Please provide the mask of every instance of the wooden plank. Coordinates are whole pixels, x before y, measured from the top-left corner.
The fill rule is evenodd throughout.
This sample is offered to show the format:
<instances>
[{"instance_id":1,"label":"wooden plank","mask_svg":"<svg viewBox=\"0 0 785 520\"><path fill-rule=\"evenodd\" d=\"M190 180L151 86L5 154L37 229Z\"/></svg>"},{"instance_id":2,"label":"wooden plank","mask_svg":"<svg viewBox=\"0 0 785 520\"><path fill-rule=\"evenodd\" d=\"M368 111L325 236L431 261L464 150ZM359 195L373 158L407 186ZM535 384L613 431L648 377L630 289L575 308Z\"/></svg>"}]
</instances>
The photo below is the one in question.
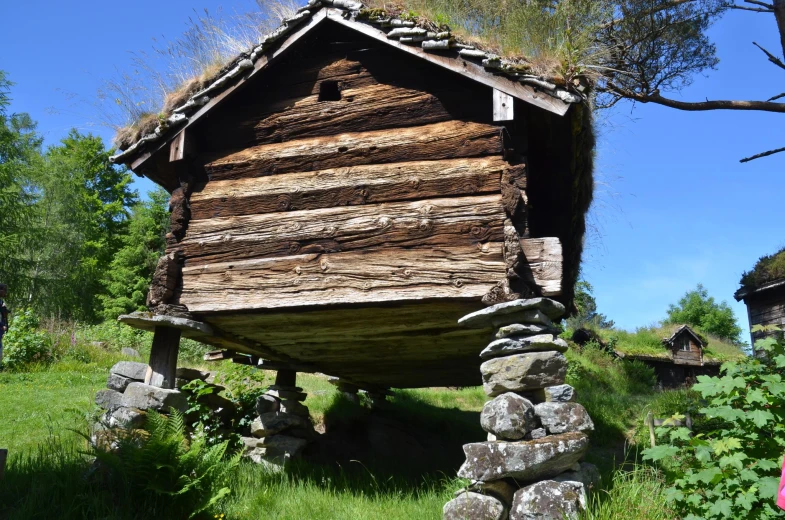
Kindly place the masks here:
<instances>
[{"instance_id":1,"label":"wooden plank","mask_svg":"<svg viewBox=\"0 0 785 520\"><path fill-rule=\"evenodd\" d=\"M257 146L226 156L207 164L205 168L211 180L232 179L265 176L277 173L311 171L346 166L483 156L503 153L503 146L500 127L468 122L450 121L418 127L345 134L334 136L304 139L283 143Z\"/></svg>"},{"instance_id":2,"label":"wooden plank","mask_svg":"<svg viewBox=\"0 0 785 520\"><path fill-rule=\"evenodd\" d=\"M175 388L176 369L179 344L181 333L180 329L163 326L155 328L149 361L149 366L145 378L145 384L167 389L171 389Z\"/></svg>"},{"instance_id":3,"label":"wooden plank","mask_svg":"<svg viewBox=\"0 0 785 520\"><path fill-rule=\"evenodd\" d=\"M212 98L200 109L189 117L182 130L190 127L198 121L215 106L219 104L233 92L259 73L259 72L278 60L283 53L311 30L327 19L325 10L320 10L300 25L296 29L283 39L279 45L259 58L254 64L254 68L247 74L238 79L235 83L228 87ZM137 157L130 165L130 169L136 171L144 166L147 160L163 148L169 145L169 139L163 139L156 145L151 146L149 150Z\"/></svg>"},{"instance_id":4,"label":"wooden plank","mask_svg":"<svg viewBox=\"0 0 785 520\"><path fill-rule=\"evenodd\" d=\"M173 139L170 144L170 150L169 161L172 162L179 161L184 159L186 155L186 130L182 129Z\"/></svg>"},{"instance_id":5,"label":"wooden plank","mask_svg":"<svg viewBox=\"0 0 785 520\"><path fill-rule=\"evenodd\" d=\"M278 213L207 219L191 222L188 236L177 246L185 258L186 266L233 261L251 258L317 253L332 253L359 250L369 251L387 247L423 248L465 246L491 241L502 242L505 215L499 194L474 197L461 197L401 202L289 212L283 220Z\"/></svg>"},{"instance_id":6,"label":"wooden plank","mask_svg":"<svg viewBox=\"0 0 785 520\"><path fill-rule=\"evenodd\" d=\"M492 73L487 72L482 65L459 58L455 58L425 51L420 47L405 44L396 40L388 39L385 32L373 26L344 19L342 10L325 8L329 20L358 31L374 39L447 69L453 71L538 107L561 116L566 113L570 105L549 95L537 91L531 87Z\"/></svg>"},{"instance_id":7,"label":"wooden plank","mask_svg":"<svg viewBox=\"0 0 785 520\"><path fill-rule=\"evenodd\" d=\"M546 238L533 238L521 239L521 244L526 261L521 263L521 269L524 273L524 277L535 284L539 289L542 295L550 297L562 295L563 264L562 247L558 238L554 237Z\"/></svg>"},{"instance_id":8,"label":"wooden plank","mask_svg":"<svg viewBox=\"0 0 785 520\"><path fill-rule=\"evenodd\" d=\"M510 121L514 120L514 105L512 96L495 88L493 90L493 121Z\"/></svg>"},{"instance_id":9,"label":"wooden plank","mask_svg":"<svg viewBox=\"0 0 785 520\"><path fill-rule=\"evenodd\" d=\"M180 300L192 312L210 312L359 303L388 302L441 298L480 298L505 274L501 243L487 243L480 246L468 246L446 249L418 250L391 248L367 252L358 251L330 254L313 254L242 261L184 268L183 290Z\"/></svg>"},{"instance_id":10,"label":"wooden plank","mask_svg":"<svg viewBox=\"0 0 785 520\"><path fill-rule=\"evenodd\" d=\"M341 206L499 192L500 178L511 167L500 157L407 162L376 165L361 165L344 168L321 170L313 172L296 172L266 177L263 182L253 178L209 182L201 191L194 192L190 199L192 220L285 211L308 210ZM525 187L525 178L520 181Z\"/></svg>"}]
</instances>

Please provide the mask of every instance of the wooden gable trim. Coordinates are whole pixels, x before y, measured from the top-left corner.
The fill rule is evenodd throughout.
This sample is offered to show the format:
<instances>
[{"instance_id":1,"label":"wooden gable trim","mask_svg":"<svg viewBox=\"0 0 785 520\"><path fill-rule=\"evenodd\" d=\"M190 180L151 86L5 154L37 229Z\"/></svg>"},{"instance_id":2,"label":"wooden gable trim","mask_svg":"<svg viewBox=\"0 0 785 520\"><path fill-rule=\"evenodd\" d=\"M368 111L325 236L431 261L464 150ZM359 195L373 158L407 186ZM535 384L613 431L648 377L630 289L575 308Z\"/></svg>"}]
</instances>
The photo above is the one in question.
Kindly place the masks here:
<instances>
[{"instance_id":1,"label":"wooden gable trim","mask_svg":"<svg viewBox=\"0 0 785 520\"><path fill-rule=\"evenodd\" d=\"M284 39L278 47L258 58L250 72L212 98L196 112L189 116L187 121L180 130L184 132L233 92L270 65L277 61L289 48L325 20L329 20L393 47L469 78L479 83L553 113L562 116L568 111L570 104L544 93L539 92L534 88L486 71L482 65L459 58L455 58L425 51L419 47L406 45L396 40L389 39L384 31L367 24L344 18L345 12L334 8L321 8ZM144 166L149 159L171 143L180 133L168 137L154 144L130 163L130 169L136 171Z\"/></svg>"},{"instance_id":2,"label":"wooden gable trim","mask_svg":"<svg viewBox=\"0 0 785 520\"><path fill-rule=\"evenodd\" d=\"M546 94L538 92L533 87L516 82L501 76L491 74L481 65L459 58L454 58L426 51L419 47L404 44L396 40L389 39L385 32L370 25L345 19L342 11L332 8L323 8L329 19L379 41L447 69L456 72L473 80L555 114L562 116L568 111L570 104Z\"/></svg>"}]
</instances>

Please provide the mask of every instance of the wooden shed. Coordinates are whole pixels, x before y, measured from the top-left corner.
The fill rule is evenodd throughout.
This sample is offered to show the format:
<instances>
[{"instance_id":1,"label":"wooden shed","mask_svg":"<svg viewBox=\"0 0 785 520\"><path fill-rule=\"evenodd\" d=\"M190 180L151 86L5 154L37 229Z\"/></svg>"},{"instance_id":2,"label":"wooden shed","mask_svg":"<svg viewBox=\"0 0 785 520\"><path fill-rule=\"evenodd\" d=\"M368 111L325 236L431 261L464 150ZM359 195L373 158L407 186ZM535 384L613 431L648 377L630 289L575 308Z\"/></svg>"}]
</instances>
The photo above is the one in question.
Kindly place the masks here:
<instances>
[{"instance_id":1,"label":"wooden shed","mask_svg":"<svg viewBox=\"0 0 785 520\"><path fill-rule=\"evenodd\" d=\"M772 333L761 330L753 331L754 326L777 326L781 331L785 330L785 273L782 268L785 264L785 249L774 254L762 257L751 270L743 275L741 281L742 287L733 295L737 301L743 301L747 308L749 325L751 333L751 344L753 348L756 341Z\"/></svg>"},{"instance_id":2,"label":"wooden shed","mask_svg":"<svg viewBox=\"0 0 785 520\"><path fill-rule=\"evenodd\" d=\"M147 301L151 312L122 317L125 323L154 331L151 383L171 387L180 334L244 355L262 367L327 373L366 388L476 385L479 380L480 353L492 331L460 328L457 319L486 305L532 296L548 296L569 304L579 268L587 210L592 196L593 132L580 80L563 84L529 74L524 61L508 62L460 41L442 27L404 19L345 0L310 3L261 44L233 61L208 85L183 100L154 131L139 138L113 159L171 191L172 228L165 257L160 260Z\"/></svg>"}]
</instances>

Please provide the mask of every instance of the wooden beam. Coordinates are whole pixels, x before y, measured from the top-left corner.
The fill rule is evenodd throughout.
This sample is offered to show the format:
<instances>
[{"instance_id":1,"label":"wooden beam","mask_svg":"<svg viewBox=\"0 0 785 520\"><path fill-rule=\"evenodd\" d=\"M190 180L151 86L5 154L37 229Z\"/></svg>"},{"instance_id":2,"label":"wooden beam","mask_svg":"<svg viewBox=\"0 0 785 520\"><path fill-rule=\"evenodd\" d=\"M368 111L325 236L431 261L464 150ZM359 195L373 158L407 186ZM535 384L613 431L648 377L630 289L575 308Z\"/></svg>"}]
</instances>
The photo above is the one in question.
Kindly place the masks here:
<instances>
[{"instance_id":1,"label":"wooden beam","mask_svg":"<svg viewBox=\"0 0 785 520\"><path fill-rule=\"evenodd\" d=\"M530 282L534 282L543 296L554 297L562 294L563 265L562 247L560 240L554 236L544 238L526 238L520 240L525 260L521 265L521 270L525 271L525 276Z\"/></svg>"},{"instance_id":2,"label":"wooden beam","mask_svg":"<svg viewBox=\"0 0 785 520\"><path fill-rule=\"evenodd\" d=\"M240 261L184 268L183 291L180 300L192 312L211 312L308 306L333 305L348 302L356 303L389 302L440 298L479 299L505 275L502 242L490 242L480 245L425 250L391 247L376 251L355 251L331 254L314 254Z\"/></svg>"},{"instance_id":3,"label":"wooden beam","mask_svg":"<svg viewBox=\"0 0 785 520\"><path fill-rule=\"evenodd\" d=\"M493 121L510 121L514 120L514 105L512 96L495 88L493 90Z\"/></svg>"},{"instance_id":4,"label":"wooden beam","mask_svg":"<svg viewBox=\"0 0 785 520\"><path fill-rule=\"evenodd\" d=\"M521 168L511 166L500 157L482 157L431 161L418 161L384 164L373 164L305 172L294 172L266 177L263 182L250 178L209 182L201 191L194 192L190 198L192 226L200 226L194 220L286 211L309 210L376 203L468 195L499 193L500 176L511 177ZM516 181L525 188L525 177L517 176Z\"/></svg>"},{"instance_id":5,"label":"wooden beam","mask_svg":"<svg viewBox=\"0 0 785 520\"><path fill-rule=\"evenodd\" d=\"M571 105L546 94L539 92L532 87L486 71L482 65L462 59L425 51L419 46L407 45L396 40L389 39L384 31L367 24L345 19L341 10L337 9L324 8L329 20L362 33L372 38L442 67L460 74L538 107L561 116L566 113Z\"/></svg>"},{"instance_id":6,"label":"wooden beam","mask_svg":"<svg viewBox=\"0 0 785 520\"><path fill-rule=\"evenodd\" d=\"M183 160L187 156L186 145L191 142L186 140L186 129L183 129L173 138L170 144L170 150L169 161L172 162Z\"/></svg>"},{"instance_id":7,"label":"wooden beam","mask_svg":"<svg viewBox=\"0 0 785 520\"><path fill-rule=\"evenodd\" d=\"M175 383L178 352L181 333L180 329L162 326L155 328L150 357L149 364L145 378L146 384L162 388L170 389L175 388Z\"/></svg>"},{"instance_id":8,"label":"wooden beam","mask_svg":"<svg viewBox=\"0 0 785 520\"><path fill-rule=\"evenodd\" d=\"M284 369L280 369L276 375L275 385L279 387L296 387L296 378L297 372L293 370Z\"/></svg>"},{"instance_id":9,"label":"wooden beam","mask_svg":"<svg viewBox=\"0 0 785 520\"><path fill-rule=\"evenodd\" d=\"M282 143L255 146L226 156L207 164L205 168L211 181L217 180L267 176L271 174L308 171L357 165L460 158L503 154L503 145L500 127L471 122L450 121L417 127L344 134L325 137L303 139Z\"/></svg>"},{"instance_id":10,"label":"wooden beam","mask_svg":"<svg viewBox=\"0 0 785 520\"><path fill-rule=\"evenodd\" d=\"M294 254L333 253L359 250L366 252L388 247L427 248L465 246L502 241L505 215L499 194L473 197L444 198L303 211L288 212L283 222L279 213L208 219L192 222L188 235L178 246L187 260L186 265L190 267L221 262L230 262L253 258L290 256Z\"/></svg>"}]
</instances>

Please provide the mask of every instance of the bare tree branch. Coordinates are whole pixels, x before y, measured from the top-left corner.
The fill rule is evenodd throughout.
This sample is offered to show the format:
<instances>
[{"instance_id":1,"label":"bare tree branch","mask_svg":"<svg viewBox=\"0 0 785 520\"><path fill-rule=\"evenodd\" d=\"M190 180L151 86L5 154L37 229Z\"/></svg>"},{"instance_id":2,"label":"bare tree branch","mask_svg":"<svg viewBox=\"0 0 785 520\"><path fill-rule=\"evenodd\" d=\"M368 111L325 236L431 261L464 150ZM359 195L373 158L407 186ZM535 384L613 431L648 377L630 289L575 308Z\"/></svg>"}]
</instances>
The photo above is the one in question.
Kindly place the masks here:
<instances>
[{"instance_id":1,"label":"bare tree branch","mask_svg":"<svg viewBox=\"0 0 785 520\"><path fill-rule=\"evenodd\" d=\"M768 99L769 102L774 101L781 98L785 97L785 92L783 92L773 97Z\"/></svg>"},{"instance_id":2,"label":"bare tree branch","mask_svg":"<svg viewBox=\"0 0 785 520\"><path fill-rule=\"evenodd\" d=\"M755 7L751 7L736 5L732 5L728 7L731 9L750 11L755 12L766 13L770 14L774 12L772 9L763 8Z\"/></svg>"},{"instance_id":3,"label":"bare tree branch","mask_svg":"<svg viewBox=\"0 0 785 520\"><path fill-rule=\"evenodd\" d=\"M702 102L685 102L666 98L660 95L658 90L651 94L645 94L624 89L608 83L606 88L617 95L643 103L653 103L681 110L688 111L731 110L766 111L766 112L785 113L785 103L775 103L767 101L714 100L709 100Z\"/></svg>"},{"instance_id":4,"label":"bare tree branch","mask_svg":"<svg viewBox=\"0 0 785 520\"><path fill-rule=\"evenodd\" d=\"M769 61L773 63L781 68L785 69L785 63L777 57L755 42L752 43L763 51L768 57Z\"/></svg>"},{"instance_id":5,"label":"bare tree branch","mask_svg":"<svg viewBox=\"0 0 785 520\"><path fill-rule=\"evenodd\" d=\"M765 152L741 159L740 162L741 163L749 162L750 161L782 152L785 152L785 147L776 149Z\"/></svg>"},{"instance_id":6,"label":"bare tree branch","mask_svg":"<svg viewBox=\"0 0 785 520\"><path fill-rule=\"evenodd\" d=\"M774 4L768 4L768 3L757 0L744 0L745 3L748 3L761 6L771 10L772 12L774 8Z\"/></svg>"}]
</instances>

